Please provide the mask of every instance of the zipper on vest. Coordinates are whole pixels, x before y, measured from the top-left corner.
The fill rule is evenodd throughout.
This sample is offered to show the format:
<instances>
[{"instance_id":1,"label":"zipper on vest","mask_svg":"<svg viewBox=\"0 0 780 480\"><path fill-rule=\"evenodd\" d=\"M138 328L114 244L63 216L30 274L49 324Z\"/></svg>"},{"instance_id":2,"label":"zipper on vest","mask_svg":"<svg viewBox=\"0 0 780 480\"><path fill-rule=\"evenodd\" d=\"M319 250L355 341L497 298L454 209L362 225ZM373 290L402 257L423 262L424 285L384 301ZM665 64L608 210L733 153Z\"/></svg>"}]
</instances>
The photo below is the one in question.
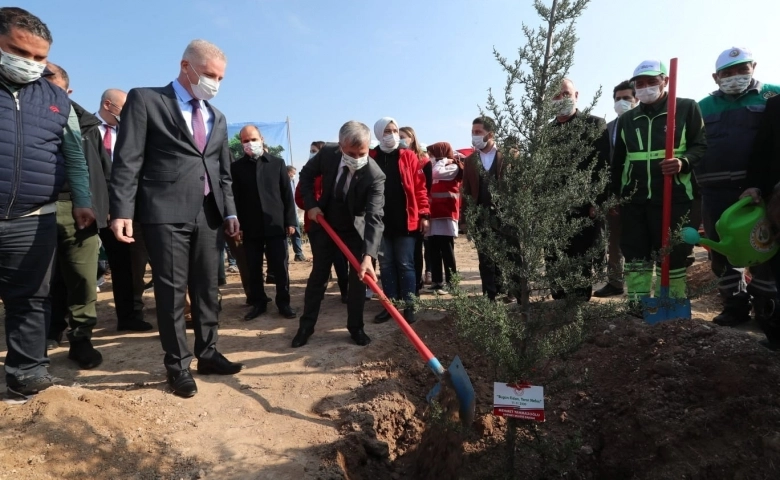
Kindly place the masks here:
<instances>
[{"instance_id":1,"label":"zipper on vest","mask_svg":"<svg viewBox=\"0 0 780 480\"><path fill-rule=\"evenodd\" d=\"M16 195L18 192L18 187L20 182L22 154L22 144L23 140L22 135L22 127L20 103L18 95L19 95L19 90L13 94L15 99L16 109L16 125L17 135L14 162L14 176L10 198L5 218L9 220L11 211L16 199Z\"/></svg>"}]
</instances>

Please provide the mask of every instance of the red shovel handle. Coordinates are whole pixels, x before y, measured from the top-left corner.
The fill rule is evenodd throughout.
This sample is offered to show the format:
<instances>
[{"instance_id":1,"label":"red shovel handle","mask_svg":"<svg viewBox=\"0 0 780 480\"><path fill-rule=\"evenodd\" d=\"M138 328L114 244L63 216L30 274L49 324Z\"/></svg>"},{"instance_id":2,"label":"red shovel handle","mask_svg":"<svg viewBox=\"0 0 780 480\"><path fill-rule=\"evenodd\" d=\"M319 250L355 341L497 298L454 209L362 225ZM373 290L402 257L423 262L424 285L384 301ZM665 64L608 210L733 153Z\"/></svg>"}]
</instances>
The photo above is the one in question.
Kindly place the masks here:
<instances>
[{"instance_id":1,"label":"red shovel handle","mask_svg":"<svg viewBox=\"0 0 780 480\"><path fill-rule=\"evenodd\" d=\"M663 292L668 292L670 273L670 258L668 250L671 224L672 183L673 175L664 175L664 182L662 214L662 250L664 254L662 258L661 287ZM670 159L675 158L675 152L676 106L676 99L677 95L676 90L677 70L678 58L672 58L670 62L668 98L665 155L665 159Z\"/></svg>"},{"instance_id":2,"label":"red shovel handle","mask_svg":"<svg viewBox=\"0 0 780 480\"><path fill-rule=\"evenodd\" d=\"M384 307L391 315L403 332L412 343L426 363L430 362L434 357L432 353L426 346L407 322L402 315L390 301L379 287L374 279L365 274L363 280L375 294L377 294ZM361 265L352 253L328 223L322 215L319 215L318 221L348 260L353 268L360 272Z\"/></svg>"}]
</instances>

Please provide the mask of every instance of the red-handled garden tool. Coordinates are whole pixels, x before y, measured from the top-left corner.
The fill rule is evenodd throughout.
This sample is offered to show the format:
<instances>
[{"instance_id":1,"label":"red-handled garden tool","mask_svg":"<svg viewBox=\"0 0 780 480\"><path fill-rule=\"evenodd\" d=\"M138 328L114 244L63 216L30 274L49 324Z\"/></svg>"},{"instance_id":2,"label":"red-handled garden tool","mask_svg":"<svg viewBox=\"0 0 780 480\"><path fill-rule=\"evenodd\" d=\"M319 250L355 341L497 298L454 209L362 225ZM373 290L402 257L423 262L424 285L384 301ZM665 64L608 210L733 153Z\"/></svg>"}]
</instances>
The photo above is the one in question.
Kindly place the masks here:
<instances>
[{"instance_id":1,"label":"red-handled garden tool","mask_svg":"<svg viewBox=\"0 0 780 480\"><path fill-rule=\"evenodd\" d=\"M691 318L691 307L690 300L686 298L673 298L669 297L670 271L669 243L670 237L672 197L672 187L673 175L664 175L664 183L662 211L662 263L661 270L660 295L653 298L646 297L642 299L645 321L650 324L654 324L666 320L682 318ZM673 58L670 63L666 134L665 159L675 158L676 98L677 58Z\"/></svg>"},{"instance_id":2,"label":"red-handled garden tool","mask_svg":"<svg viewBox=\"0 0 780 480\"><path fill-rule=\"evenodd\" d=\"M382 291L374 279L366 275L363 280L378 297L384 306L413 345L426 363L436 376L439 381L429 393L426 398L429 402L440 393L445 375L449 372L449 378L458 400L459 406L460 419L464 425L469 425L473 422L475 411L475 393L471 382L459 357L455 357L446 372L439 361L426 346L400 313ZM360 263L324 218L320 216L318 221L348 260L353 268L360 270Z\"/></svg>"}]
</instances>

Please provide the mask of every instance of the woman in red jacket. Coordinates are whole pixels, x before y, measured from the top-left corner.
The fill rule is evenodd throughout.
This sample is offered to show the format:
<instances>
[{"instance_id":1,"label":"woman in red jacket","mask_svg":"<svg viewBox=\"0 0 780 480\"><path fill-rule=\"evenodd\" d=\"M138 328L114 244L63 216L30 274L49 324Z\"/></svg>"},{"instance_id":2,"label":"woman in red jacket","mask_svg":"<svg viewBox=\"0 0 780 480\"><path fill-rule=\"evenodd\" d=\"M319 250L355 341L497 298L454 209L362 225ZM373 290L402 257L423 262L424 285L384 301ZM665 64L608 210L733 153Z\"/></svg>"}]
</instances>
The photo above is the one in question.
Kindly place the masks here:
<instances>
[{"instance_id":1,"label":"woman in red jacket","mask_svg":"<svg viewBox=\"0 0 780 480\"><path fill-rule=\"evenodd\" d=\"M340 253L334 257L333 267L336 272L338 285L341 295L341 302L347 304L348 278L348 268L346 258ZM322 176L315 178L314 187L314 196L317 201L322 194ZM295 203L300 209L305 209L302 195L300 191L300 183L297 183L295 191ZM325 146L325 142L319 141L314 141L310 147L310 160L320 149ZM308 234L311 221L308 217L308 215L304 215L304 231Z\"/></svg>"},{"instance_id":2,"label":"woman in red jacket","mask_svg":"<svg viewBox=\"0 0 780 480\"><path fill-rule=\"evenodd\" d=\"M407 148L417 155L422 169L426 179L426 187L430 202L430 194L432 182L432 166L427 152L423 150L417 139L416 134L412 127L407 126L399 128L400 142L400 148ZM419 296L421 290L425 281L431 284L430 262L427 241L422 234L418 234L415 247L415 254L414 259L415 263L416 285L415 295ZM425 276L423 276L423 268L425 271Z\"/></svg>"},{"instance_id":3,"label":"woman in red jacket","mask_svg":"<svg viewBox=\"0 0 780 480\"><path fill-rule=\"evenodd\" d=\"M415 321L412 298L416 290L414 259L415 242L418 232L427 233L430 215L425 178L418 157L409 149L399 149L400 139L398 123L390 117L384 117L375 123L374 133L379 141L379 146L369 151L369 155L378 165L385 175L384 232L379 258L383 291L389 299L405 301L404 316L408 324ZM375 317L375 322L380 323L389 320L390 316L388 312L384 311Z\"/></svg>"},{"instance_id":4,"label":"woman in red jacket","mask_svg":"<svg viewBox=\"0 0 780 480\"><path fill-rule=\"evenodd\" d=\"M428 236L428 252L430 256L430 266L432 274L432 289L438 294L446 294L451 281L452 275L456 270L456 261L454 251L454 240L458 234L458 225L460 206L460 189L463 173L463 165L461 161L455 159L453 150L450 144L446 142L440 142L428 146L428 153L431 159L433 180L430 197L431 225ZM444 275L442 275L442 263L444 267Z\"/></svg>"}]
</instances>

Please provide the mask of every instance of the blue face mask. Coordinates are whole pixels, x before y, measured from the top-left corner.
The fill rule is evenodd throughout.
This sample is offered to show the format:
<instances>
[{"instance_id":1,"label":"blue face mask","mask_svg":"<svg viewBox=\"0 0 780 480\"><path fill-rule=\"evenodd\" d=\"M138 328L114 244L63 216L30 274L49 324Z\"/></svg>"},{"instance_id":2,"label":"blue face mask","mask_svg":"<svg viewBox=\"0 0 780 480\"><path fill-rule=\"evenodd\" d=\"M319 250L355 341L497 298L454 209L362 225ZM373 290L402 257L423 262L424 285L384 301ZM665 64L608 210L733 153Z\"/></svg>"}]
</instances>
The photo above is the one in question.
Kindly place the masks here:
<instances>
[{"instance_id":1,"label":"blue face mask","mask_svg":"<svg viewBox=\"0 0 780 480\"><path fill-rule=\"evenodd\" d=\"M309 159L310 159L317 155L318 152L310 152Z\"/></svg>"},{"instance_id":2,"label":"blue face mask","mask_svg":"<svg viewBox=\"0 0 780 480\"><path fill-rule=\"evenodd\" d=\"M407 140L403 138L401 138L399 144L399 148L408 149L409 147Z\"/></svg>"}]
</instances>

